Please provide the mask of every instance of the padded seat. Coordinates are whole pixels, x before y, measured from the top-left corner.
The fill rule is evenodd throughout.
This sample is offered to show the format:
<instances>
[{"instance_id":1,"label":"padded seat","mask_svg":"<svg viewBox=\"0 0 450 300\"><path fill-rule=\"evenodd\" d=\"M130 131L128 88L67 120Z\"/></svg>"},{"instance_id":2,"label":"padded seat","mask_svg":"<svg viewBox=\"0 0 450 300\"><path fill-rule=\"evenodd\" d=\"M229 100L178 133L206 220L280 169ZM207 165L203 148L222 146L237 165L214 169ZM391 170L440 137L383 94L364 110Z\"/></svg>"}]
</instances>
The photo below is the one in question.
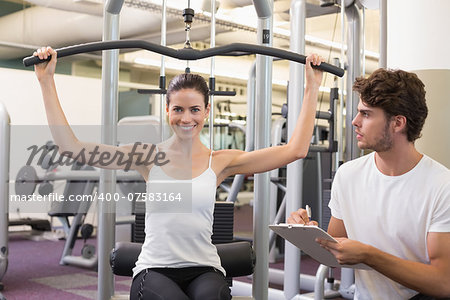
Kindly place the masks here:
<instances>
[{"instance_id":1,"label":"padded seat","mask_svg":"<svg viewBox=\"0 0 450 300\"><path fill-rule=\"evenodd\" d=\"M221 244L216 245L217 249L222 265L227 273L227 277L236 277L249 275L253 273L255 262L255 254L249 242L237 242ZM110 256L110 263L114 274L122 276L132 276L132 270L134 267L141 250L142 244L129 242L117 242Z\"/></svg>"},{"instance_id":2,"label":"padded seat","mask_svg":"<svg viewBox=\"0 0 450 300\"><path fill-rule=\"evenodd\" d=\"M250 243L246 241L233 242L234 204L230 202L217 201L215 204L212 242L216 246L222 265L226 272L228 282L231 286L232 281L231 277L237 277L251 275L254 270L256 256ZM135 217L134 236L134 242L117 242L110 255L110 264L115 275L126 276L132 277L132 272L141 250L142 244L145 238L144 227L145 229L144 207L140 207L142 203L137 202L135 209L136 213ZM253 299L246 297L233 297L233 299Z\"/></svg>"}]
</instances>

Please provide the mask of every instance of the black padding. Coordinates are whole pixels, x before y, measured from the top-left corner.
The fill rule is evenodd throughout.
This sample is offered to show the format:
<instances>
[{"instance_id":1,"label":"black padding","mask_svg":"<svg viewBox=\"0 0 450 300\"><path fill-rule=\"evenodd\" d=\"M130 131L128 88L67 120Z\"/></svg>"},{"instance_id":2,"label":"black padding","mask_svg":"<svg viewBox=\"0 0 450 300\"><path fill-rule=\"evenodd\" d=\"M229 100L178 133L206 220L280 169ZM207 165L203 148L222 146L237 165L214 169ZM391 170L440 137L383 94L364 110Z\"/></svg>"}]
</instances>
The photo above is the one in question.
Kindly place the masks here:
<instances>
[{"instance_id":1,"label":"black padding","mask_svg":"<svg viewBox=\"0 0 450 300\"><path fill-rule=\"evenodd\" d=\"M253 273L255 262L255 254L249 242L235 242L216 245L218 253L220 257L222 266L226 271L228 277L236 277L249 275ZM132 270L134 267L141 250L142 243L118 242L110 255L110 263L114 274L122 276L132 276Z\"/></svg>"},{"instance_id":2,"label":"black padding","mask_svg":"<svg viewBox=\"0 0 450 300\"><path fill-rule=\"evenodd\" d=\"M110 252L110 264L115 275L126 276L132 276L133 274L132 270L134 267L138 257L141 251L142 244L138 243L126 242L117 242L114 249Z\"/></svg>"},{"instance_id":3,"label":"black padding","mask_svg":"<svg viewBox=\"0 0 450 300\"><path fill-rule=\"evenodd\" d=\"M253 273L255 261L255 256L250 243L245 241L231 243L233 240L234 204L230 202L216 201L214 209L214 215L212 243L215 244L223 266L227 274L227 278L241 276L249 275ZM136 213L135 217L134 234L134 241L137 243L121 242L116 244L116 248L111 252L110 261L114 274L124 276L132 276L132 269L134 267L141 250L141 246L145 239L145 214L141 213ZM140 208L142 212L145 212L145 208Z\"/></svg>"},{"instance_id":4,"label":"black padding","mask_svg":"<svg viewBox=\"0 0 450 300\"><path fill-rule=\"evenodd\" d=\"M196 60L211 57L236 53L249 55L254 54L266 55L305 64L306 62L306 56L286 50L270 47L258 45L241 43L233 43L221 46L200 50L187 48L177 49L147 42L143 40L113 40L109 41L94 42L56 49L58 58L83 53L93 52L102 50L121 49L143 49L160 54L183 60ZM340 77L344 76L344 70L335 66L324 62L319 66L311 66L313 67L331 73ZM31 56L23 59L23 63L26 67L46 61L50 61L50 57L44 60L40 60L38 56Z\"/></svg>"},{"instance_id":5,"label":"black padding","mask_svg":"<svg viewBox=\"0 0 450 300\"><path fill-rule=\"evenodd\" d=\"M39 231L51 231L51 225L49 221L47 220L36 219L26 218L21 218L23 219L9 220L8 221L8 226L19 226L28 225L32 227L32 229Z\"/></svg>"},{"instance_id":6,"label":"black padding","mask_svg":"<svg viewBox=\"0 0 450 300\"><path fill-rule=\"evenodd\" d=\"M236 277L249 275L253 273L256 260L256 256L250 243L248 242L232 242L234 243L217 244L216 247L221 260L221 264L226 271L227 277Z\"/></svg>"},{"instance_id":7,"label":"black padding","mask_svg":"<svg viewBox=\"0 0 450 300\"><path fill-rule=\"evenodd\" d=\"M213 244L230 243L233 239L233 235L234 213L234 203L232 202L216 201L215 204L213 216L213 229L212 227L213 234L211 237Z\"/></svg>"}]
</instances>

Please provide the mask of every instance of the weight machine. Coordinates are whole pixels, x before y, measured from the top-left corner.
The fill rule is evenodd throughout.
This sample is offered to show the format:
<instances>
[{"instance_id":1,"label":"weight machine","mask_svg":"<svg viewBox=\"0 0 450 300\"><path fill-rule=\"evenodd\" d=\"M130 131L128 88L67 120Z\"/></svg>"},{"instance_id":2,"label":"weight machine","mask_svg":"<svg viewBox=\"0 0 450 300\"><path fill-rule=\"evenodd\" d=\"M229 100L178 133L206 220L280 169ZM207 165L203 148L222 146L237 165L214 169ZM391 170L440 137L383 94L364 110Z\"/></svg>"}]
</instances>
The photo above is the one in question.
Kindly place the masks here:
<instances>
[{"instance_id":1,"label":"weight machine","mask_svg":"<svg viewBox=\"0 0 450 300\"><path fill-rule=\"evenodd\" d=\"M118 41L119 36L118 27L119 16L123 1L107 1L105 5L104 20L104 41L69 47L57 50L59 57L86 52L105 50L112 50L103 52L102 76L103 80L103 102L102 143L116 145L115 129L117 113L115 109L117 101L118 61L118 49L131 48L140 48L183 60L192 60L227 54L257 54L256 98L260 102L256 103L256 149L268 147L270 142L268 130L271 106L270 102L271 94L271 59L266 56L282 58L299 63L305 63L305 56L297 54L298 48L293 52L271 48L271 7L266 1L255 1L255 6L258 16L258 40L260 44L265 46L236 43L220 47L214 47L201 51L187 48L178 50L141 41ZM259 202L255 207L255 238L254 243L257 262L254 275L254 298L259 299L267 299L268 271L268 244L267 240L269 223L267 210L268 206L267 191L269 180L268 174L256 174L255 179L255 195ZM103 300L109 299L113 292L113 281L108 259L108 255L114 244L114 235L110 232L114 226L114 217L115 207L114 203L100 203L99 233L99 274L98 299ZM100 193L114 193L115 172L110 170L101 170ZM344 75L344 70L323 62L318 68L340 76ZM29 65L39 62L38 57L24 58L24 64ZM298 115L299 106L290 115ZM299 80L289 80L297 84ZM289 205L286 209L293 209ZM299 99L303 97L293 97Z\"/></svg>"}]
</instances>

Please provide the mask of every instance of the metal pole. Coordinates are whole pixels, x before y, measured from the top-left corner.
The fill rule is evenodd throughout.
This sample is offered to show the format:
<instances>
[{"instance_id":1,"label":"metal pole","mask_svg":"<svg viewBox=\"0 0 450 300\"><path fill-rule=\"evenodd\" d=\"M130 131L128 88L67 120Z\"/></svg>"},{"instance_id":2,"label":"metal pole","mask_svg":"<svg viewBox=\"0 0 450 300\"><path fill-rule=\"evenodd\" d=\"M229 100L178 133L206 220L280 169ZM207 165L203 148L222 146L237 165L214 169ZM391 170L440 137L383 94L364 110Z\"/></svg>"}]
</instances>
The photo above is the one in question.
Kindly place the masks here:
<instances>
[{"instance_id":1,"label":"metal pole","mask_svg":"<svg viewBox=\"0 0 450 300\"><path fill-rule=\"evenodd\" d=\"M290 139L294 130L298 116L300 112L303 100L304 74L304 66L290 62L289 69L290 69L288 97L289 101L288 106L288 137ZM303 162L303 160L297 160L287 165L287 182L286 205L286 219L291 212L299 209L302 205ZM284 292L286 299L291 299L299 293L300 283L298 279L300 274L300 250L289 242L285 242L285 261ZM291 32L290 50L297 53L305 53L305 32L306 4L306 0L293 0L290 8Z\"/></svg>"},{"instance_id":2,"label":"metal pole","mask_svg":"<svg viewBox=\"0 0 450 300\"><path fill-rule=\"evenodd\" d=\"M255 196L253 225L254 227L254 245L256 257L256 264L253 276L253 286L252 293L254 298L260 300L268 300L268 274L269 264L268 260L269 250L269 191L270 179L269 172L255 174ZM271 107L272 89L272 57L257 55L256 60L257 60L256 91L255 116L255 149L262 149L270 146ZM258 43L267 46L272 46L273 30L272 31L273 21L272 13L273 9L273 1L258 1L254 1L255 8L258 14L258 20L257 37Z\"/></svg>"},{"instance_id":3,"label":"metal pole","mask_svg":"<svg viewBox=\"0 0 450 300\"><path fill-rule=\"evenodd\" d=\"M211 150L214 150L214 99L214 95L210 95L210 104L209 125L210 147ZM214 48L215 46L215 21L216 23L215 16L216 0L211 0L211 23L210 44L210 48ZM214 74L215 64L215 57L213 56L210 61L210 82L211 82L215 85ZM215 86L212 88L214 88L215 91Z\"/></svg>"},{"instance_id":4,"label":"metal pole","mask_svg":"<svg viewBox=\"0 0 450 300\"><path fill-rule=\"evenodd\" d=\"M322 227L324 223L323 222L323 208L322 210L323 202L323 184L322 163L322 154L319 150L316 154L317 174L317 188L318 196L317 200L318 214L318 219L319 227ZM316 141L318 141L319 132L317 128L316 131Z\"/></svg>"},{"instance_id":5,"label":"metal pole","mask_svg":"<svg viewBox=\"0 0 450 300\"><path fill-rule=\"evenodd\" d=\"M109 262L109 253L113 249L115 240L115 205L114 201L99 201L98 248L98 283L97 300L109 300L114 293L114 280L112 271ZM119 57L119 50L114 50L103 51L102 58L102 118L101 141L102 144L116 145L118 90ZM119 40L119 23L120 11L123 4L123 0L112 0L105 2L103 32L103 41L114 40ZM99 188L99 195L103 195L105 198L113 195L115 191L116 181L116 175L114 170L101 169Z\"/></svg>"},{"instance_id":6,"label":"metal pole","mask_svg":"<svg viewBox=\"0 0 450 300\"><path fill-rule=\"evenodd\" d=\"M247 113L246 118L245 147L245 151L249 152L254 150L254 136L255 114L255 92L256 64L256 60L250 69L249 74L249 78L247 82ZM244 174L239 174L234 177L233 182L228 193L226 201L235 202L238 194L242 186L245 176Z\"/></svg>"},{"instance_id":7,"label":"metal pole","mask_svg":"<svg viewBox=\"0 0 450 300\"><path fill-rule=\"evenodd\" d=\"M8 264L8 231L9 209L9 166L10 160L9 156L10 146L10 118L5 106L0 101L0 200L0 272L0 283L7 270ZM2 294L0 292L0 298L2 298Z\"/></svg>"},{"instance_id":8,"label":"metal pole","mask_svg":"<svg viewBox=\"0 0 450 300\"><path fill-rule=\"evenodd\" d=\"M246 138L245 151L253 151L255 142L255 119L256 85L256 60L252 65L249 74L249 79L247 83L247 105L246 128Z\"/></svg>"},{"instance_id":9,"label":"metal pole","mask_svg":"<svg viewBox=\"0 0 450 300\"><path fill-rule=\"evenodd\" d=\"M85 181L98 181L100 177L101 173L100 171L74 170L69 170L65 171L60 171L50 172L43 174L37 174L37 181L51 181L62 180ZM119 181L126 181L130 182L137 181L137 182L142 181L142 176L138 172L134 171L124 171L120 170L116 172L116 179ZM35 181L34 179L31 181Z\"/></svg>"},{"instance_id":10,"label":"metal pole","mask_svg":"<svg viewBox=\"0 0 450 300\"><path fill-rule=\"evenodd\" d=\"M357 93L352 91L352 86L355 79L361 76L361 59L360 55L361 43L360 39L361 35L361 30L360 13L355 3L346 8L346 12L348 27L347 46L348 44L347 53L348 68L347 71L347 84L346 89L347 93L346 110L346 130L345 139L346 143L345 156L345 160L349 161L360 156L360 151L357 145L357 141L353 131L353 127L351 123L357 111L357 106L359 101L359 97ZM339 290L343 297L353 297L353 291L352 286L354 282L354 274L353 269L342 268L341 273L341 284Z\"/></svg>"},{"instance_id":11,"label":"metal pole","mask_svg":"<svg viewBox=\"0 0 450 300\"><path fill-rule=\"evenodd\" d=\"M365 74L366 65L365 52L365 43L366 45L365 37L366 17L365 12L366 10L364 6L363 5L361 9L362 13L362 19L361 24L362 27L360 33L361 31L361 47L360 51L361 63L361 69L360 73L363 77Z\"/></svg>"},{"instance_id":12,"label":"metal pole","mask_svg":"<svg viewBox=\"0 0 450 300\"><path fill-rule=\"evenodd\" d=\"M334 154L334 162L332 166L332 171L336 171L338 169L340 162L340 154L339 152L341 140L339 139L339 135L342 131L342 126L339 125L342 124L338 121L342 119L342 115L339 115L337 109L337 103L340 98L342 102L343 100L342 90L338 90L337 98L335 99L330 99L330 101L333 101L333 106L330 105L330 109L334 112L333 125L333 131L334 129L333 135L338 142L338 148ZM339 78L338 76L334 76L333 83L333 88L337 88L339 89ZM335 66L339 66L340 62L338 58L333 58L333 63Z\"/></svg>"},{"instance_id":13,"label":"metal pole","mask_svg":"<svg viewBox=\"0 0 450 300\"><path fill-rule=\"evenodd\" d=\"M347 85L346 89L347 93L346 110L346 130L345 139L346 143L345 156L345 161L348 161L357 157L360 155L360 151L357 145L356 137L353 131L351 122L356 115L358 102L359 102L359 97L357 93L352 91L352 85L356 78L361 76L361 62L360 51L361 47L360 34L361 31L360 12L354 3L351 7L347 7L346 12L348 27L347 45L348 43L347 54L348 67L347 74Z\"/></svg>"},{"instance_id":14,"label":"metal pole","mask_svg":"<svg viewBox=\"0 0 450 300\"><path fill-rule=\"evenodd\" d=\"M329 267L328 267L324 265L320 265L316 273L316 279L314 287L314 300L320 300L324 299L324 292L325 294L324 287L324 282L328 274Z\"/></svg>"},{"instance_id":15,"label":"metal pole","mask_svg":"<svg viewBox=\"0 0 450 300\"><path fill-rule=\"evenodd\" d=\"M284 195L282 206L279 207L277 213L278 188L279 190L278 184L271 183L270 186L269 207L270 215L269 219L271 224L279 223L282 218L284 222L285 199L286 195ZM272 125L271 136L271 142L272 146L280 145L282 137L282 129L286 121L282 116L274 121ZM275 262L277 254L275 243L271 240L275 241L275 233L272 231L270 231L270 240L269 247L270 245L269 262L271 263ZM270 171L269 170L270 178L279 177L279 169L275 169ZM280 213L280 217L277 221L276 218Z\"/></svg>"},{"instance_id":16,"label":"metal pole","mask_svg":"<svg viewBox=\"0 0 450 300\"><path fill-rule=\"evenodd\" d=\"M336 171L339 166L344 160L344 113L343 115L344 109L344 104L345 98L344 100L345 81L347 74L345 74L341 81L340 97L339 106L338 125L337 124L338 146L337 162ZM345 5L341 5L341 53L340 57L341 63L341 68L345 69L345 64L346 60L345 53L346 42L345 35L346 30L345 15Z\"/></svg>"},{"instance_id":17,"label":"metal pole","mask_svg":"<svg viewBox=\"0 0 450 300\"><path fill-rule=\"evenodd\" d=\"M387 0L380 0L379 10L380 16L380 36L379 53L380 51L379 66L381 68L386 68L387 66Z\"/></svg>"},{"instance_id":18,"label":"metal pole","mask_svg":"<svg viewBox=\"0 0 450 300\"><path fill-rule=\"evenodd\" d=\"M162 142L165 138L165 129L164 131L165 125L165 94L160 94L160 141ZM161 29L161 45L166 47L166 0L162 0L162 6ZM165 57L163 54L161 57L160 81L160 88L166 88L165 65Z\"/></svg>"}]
</instances>

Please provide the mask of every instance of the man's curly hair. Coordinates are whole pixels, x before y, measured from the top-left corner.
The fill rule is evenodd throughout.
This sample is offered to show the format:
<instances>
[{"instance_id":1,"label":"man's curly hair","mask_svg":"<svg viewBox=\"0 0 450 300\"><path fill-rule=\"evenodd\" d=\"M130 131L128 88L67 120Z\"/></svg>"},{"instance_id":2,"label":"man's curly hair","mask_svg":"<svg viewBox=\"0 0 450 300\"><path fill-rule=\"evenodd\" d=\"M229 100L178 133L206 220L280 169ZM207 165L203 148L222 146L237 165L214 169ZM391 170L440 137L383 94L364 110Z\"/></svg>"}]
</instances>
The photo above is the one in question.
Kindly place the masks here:
<instances>
[{"instance_id":1,"label":"man's curly hair","mask_svg":"<svg viewBox=\"0 0 450 300\"><path fill-rule=\"evenodd\" d=\"M408 141L413 142L421 136L421 131L428 113L425 97L425 91L423 83L416 74L400 70L394 70L378 69L367 78L357 78L353 86L353 90L359 92L361 97L361 101L369 106L381 108L389 121L394 116L401 115L407 118L406 133Z\"/></svg>"}]
</instances>

